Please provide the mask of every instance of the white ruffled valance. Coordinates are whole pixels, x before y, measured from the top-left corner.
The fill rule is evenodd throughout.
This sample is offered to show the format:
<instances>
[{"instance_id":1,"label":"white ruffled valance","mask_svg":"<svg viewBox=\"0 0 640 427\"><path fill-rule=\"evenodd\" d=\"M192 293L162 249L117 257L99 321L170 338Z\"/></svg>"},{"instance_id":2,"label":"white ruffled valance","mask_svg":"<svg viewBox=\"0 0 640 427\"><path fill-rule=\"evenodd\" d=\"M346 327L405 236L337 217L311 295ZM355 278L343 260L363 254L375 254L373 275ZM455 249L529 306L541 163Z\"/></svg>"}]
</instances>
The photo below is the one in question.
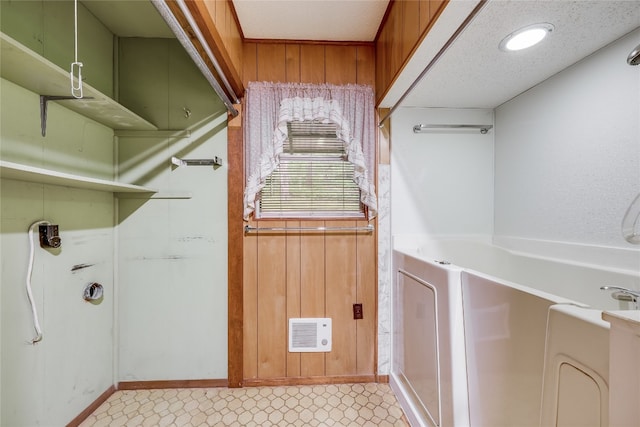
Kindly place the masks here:
<instances>
[{"instance_id":1,"label":"white ruffled valance","mask_svg":"<svg viewBox=\"0 0 640 427\"><path fill-rule=\"evenodd\" d=\"M266 178L277 168L284 143L288 136L287 123L295 121L316 121L336 124L337 136L344 141L348 161L354 165L354 180L360 189L362 203L368 207L369 220L377 214L377 201L374 184L375 158L375 123L373 90L370 86L358 85L349 85L339 86L326 84L319 85L284 83L250 82L247 88L244 127L246 185L244 195L244 218L247 219L255 209L256 197L265 184Z\"/></svg>"}]
</instances>

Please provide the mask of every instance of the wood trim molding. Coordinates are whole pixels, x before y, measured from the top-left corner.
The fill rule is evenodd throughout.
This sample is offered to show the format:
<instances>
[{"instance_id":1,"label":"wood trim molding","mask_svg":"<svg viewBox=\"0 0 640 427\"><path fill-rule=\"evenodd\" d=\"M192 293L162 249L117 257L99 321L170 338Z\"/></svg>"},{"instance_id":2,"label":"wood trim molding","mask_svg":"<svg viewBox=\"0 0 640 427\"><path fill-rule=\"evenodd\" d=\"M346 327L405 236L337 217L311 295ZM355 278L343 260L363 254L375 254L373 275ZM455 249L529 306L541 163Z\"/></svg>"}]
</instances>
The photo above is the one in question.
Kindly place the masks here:
<instances>
[{"instance_id":1,"label":"wood trim molding","mask_svg":"<svg viewBox=\"0 0 640 427\"><path fill-rule=\"evenodd\" d=\"M93 402L84 410L70 422L65 427L77 427L85 420L116 391L116 386L112 385L104 392Z\"/></svg>"},{"instance_id":2,"label":"wood trim molding","mask_svg":"<svg viewBox=\"0 0 640 427\"><path fill-rule=\"evenodd\" d=\"M243 217L244 169L244 158L242 120L242 105L237 107L239 114L228 122L227 136L228 178L228 284L228 385L233 388L242 387L243 383L243 356L244 352L243 321L243 250L244 236L243 229L244 225Z\"/></svg>"},{"instance_id":3,"label":"wood trim molding","mask_svg":"<svg viewBox=\"0 0 640 427\"><path fill-rule=\"evenodd\" d=\"M390 138L391 130L391 120L389 116L383 123L383 126L378 129L378 164L389 165L390 163L391 137ZM378 113L376 117L376 122L379 122L380 118L387 116L390 110L389 108L378 108Z\"/></svg>"},{"instance_id":4,"label":"wood trim molding","mask_svg":"<svg viewBox=\"0 0 640 427\"><path fill-rule=\"evenodd\" d=\"M119 382L116 390L138 390L161 389L184 388L212 388L227 387L228 383L226 379L203 379L199 380L169 380L147 381L135 381Z\"/></svg>"},{"instance_id":5,"label":"wood trim molding","mask_svg":"<svg viewBox=\"0 0 640 427\"><path fill-rule=\"evenodd\" d=\"M375 42L361 41L343 41L321 40L303 40L281 39L258 39L248 38L243 40L244 43L269 44L286 44L309 45L320 45L327 46L325 45L344 46L352 47L355 46L370 46L375 47Z\"/></svg>"},{"instance_id":6,"label":"wood trim molding","mask_svg":"<svg viewBox=\"0 0 640 427\"><path fill-rule=\"evenodd\" d=\"M389 375L378 375L378 383L387 384L389 383Z\"/></svg>"},{"instance_id":7,"label":"wood trim molding","mask_svg":"<svg viewBox=\"0 0 640 427\"><path fill-rule=\"evenodd\" d=\"M329 376L307 377L293 377L277 378L255 379L244 379L244 386L249 387L272 386L286 386L309 385L347 384L348 383L369 383L380 382L375 375L359 375L357 376Z\"/></svg>"},{"instance_id":8,"label":"wood trim molding","mask_svg":"<svg viewBox=\"0 0 640 427\"><path fill-rule=\"evenodd\" d=\"M240 37L243 42L245 39L244 33L239 20L234 4L232 0L227 0L228 3L236 26L237 26Z\"/></svg>"}]
</instances>

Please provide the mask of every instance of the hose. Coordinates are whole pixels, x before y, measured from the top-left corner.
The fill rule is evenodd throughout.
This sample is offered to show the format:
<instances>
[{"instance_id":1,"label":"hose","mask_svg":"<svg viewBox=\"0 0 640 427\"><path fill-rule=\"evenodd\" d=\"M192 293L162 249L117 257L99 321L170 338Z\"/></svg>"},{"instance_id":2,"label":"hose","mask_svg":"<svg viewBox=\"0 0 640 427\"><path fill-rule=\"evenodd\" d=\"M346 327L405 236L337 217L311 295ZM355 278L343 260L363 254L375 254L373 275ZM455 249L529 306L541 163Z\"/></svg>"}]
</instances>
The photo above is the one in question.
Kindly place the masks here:
<instances>
[{"instance_id":1,"label":"hose","mask_svg":"<svg viewBox=\"0 0 640 427\"><path fill-rule=\"evenodd\" d=\"M43 220L39 220L30 225L28 233L30 248L29 261L26 282L26 286L27 294L31 307L33 318L34 327L36 335L30 342L35 345L43 339L42 331L39 323L37 311L31 288L31 278L33 270L34 257L35 253L35 246L33 236L34 230L37 226L51 224L47 221Z\"/></svg>"}]
</instances>

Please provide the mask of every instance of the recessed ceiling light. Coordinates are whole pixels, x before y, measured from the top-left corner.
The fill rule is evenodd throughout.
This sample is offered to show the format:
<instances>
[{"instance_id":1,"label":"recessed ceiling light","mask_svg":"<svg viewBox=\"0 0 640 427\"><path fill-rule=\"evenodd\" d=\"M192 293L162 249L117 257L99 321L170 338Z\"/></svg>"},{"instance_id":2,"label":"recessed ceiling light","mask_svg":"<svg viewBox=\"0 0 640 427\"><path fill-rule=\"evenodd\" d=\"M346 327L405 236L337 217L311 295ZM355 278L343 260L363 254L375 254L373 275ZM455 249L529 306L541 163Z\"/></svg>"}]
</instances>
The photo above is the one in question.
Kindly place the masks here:
<instances>
[{"instance_id":1,"label":"recessed ceiling light","mask_svg":"<svg viewBox=\"0 0 640 427\"><path fill-rule=\"evenodd\" d=\"M507 52L525 49L535 45L542 41L546 36L554 30L554 26L549 23L540 23L527 26L515 31L508 35L500 42L499 47L502 50Z\"/></svg>"}]
</instances>

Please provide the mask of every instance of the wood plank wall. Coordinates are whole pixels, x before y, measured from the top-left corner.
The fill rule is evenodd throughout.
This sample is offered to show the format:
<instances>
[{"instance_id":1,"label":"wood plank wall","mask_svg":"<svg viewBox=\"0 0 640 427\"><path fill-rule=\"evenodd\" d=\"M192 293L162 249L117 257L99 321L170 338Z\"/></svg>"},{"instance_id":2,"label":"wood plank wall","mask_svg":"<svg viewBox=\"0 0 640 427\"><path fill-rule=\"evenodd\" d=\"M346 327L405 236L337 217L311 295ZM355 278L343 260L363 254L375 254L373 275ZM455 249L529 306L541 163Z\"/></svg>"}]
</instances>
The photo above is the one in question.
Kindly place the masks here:
<instances>
[{"instance_id":1,"label":"wood plank wall","mask_svg":"<svg viewBox=\"0 0 640 427\"><path fill-rule=\"evenodd\" d=\"M254 41L244 43L243 62L243 83L245 87L249 81L291 82L344 84L353 83L370 85L375 88L375 50L373 44L348 45L344 44L300 43L278 42L274 43Z\"/></svg>"},{"instance_id":2,"label":"wood plank wall","mask_svg":"<svg viewBox=\"0 0 640 427\"><path fill-rule=\"evenodd\" d=\"M320 377L327 379L342 377L372 381L376 373L377 274L376 269L376 233L305 233L290 231L285 233L258 232L246 234L243 241L244 251L243 264L244 350L243 367L245 384L251 384L252 380ZM333 324L333 349L327 353L288 353L288 319L299 317L331 317ZM253 226L274 227L365 226L367 221L268 221L252 222ZM353 320L353 303L363 304L364 317L360 320Z\"/></svg>"},{"instance_id":3,"label":"wood plank wall","mask_svg":"<svg viewBox=\"0 0 640 427\"><path fill-rule=\"evenodd\" d=\"M244 385L257 384L362 381L373 381L376 374L377 274L376 233L307 233L293 232L279 233L246 233L243 240L243 354ZM375 57L373 44L347 45L342 44L272 43L253 41L244 44L243 84L258 81L347 84L347 83L375 85ZM331 317L333 322L333 350L328 353L289 353L287 339L288 319L293 317ZM251 221L252 226L274 227L365 226L367 221L263 221ZM364 319L353 320L353 303L363 303Z\"/></svg>"},{"instance_id":4,"label":"wood plank wall","mask_svg":"<svg viewBox=\"0 0 640 427\"><path fill-rule=\"evenodd\" d=\"M195 2L204 4L213 22L237 75L241 76L242 62L243 38L231 0L206 0L202 2Z\"/></svg>"},{"instance_id":5,"label":"wood plank wall","mask_svg":"<svg viewBox=\"0 0 640 427\"><path fill-rule=\"evenodd\" d=\"M397 77L415 49L424 38L435 21L444 8L448 0L393 0L376 39L376 87L377 101L381 100Z\"/></svg>"},{"instance_id":6,"label":"wood plank wall","mask_svg":"<svg viewBox=\"0 0 640 427\"><path fill-rule=\"evenodd\" d=\"M288 233L279 235L249 234L241 238L236 233L244 224L230 201L229 222L230 237L235 236L229 250L229 257L242 258L241 268L231 261L229 275L230 285L229 385L233 387L271 381L310 379L327 378L355 380L376 378L377 262L376 235L344 235ZM359 44L308 42L244 40L231 0L187 0L190 8L216 48L236 94L240 97L249 81L296 82L306 83L367 84L376 88L377 100L381 100L449 0L392 0L375 42ZM287 353L287 319L291 317L331 317L334 321L334 350L327 354ZM240 127L230 127L230 156L241 160L242 135ZM269 226L325 226L335 224L328 221L268 221ZM243 188L242 170L229 170L230 188ZM352 317L352 303L363 303L365 319L354 321ZM379 161L388 162L388 146L384 147ZM234 206L241 201L239 195L234 198Z\"/></svg>"},{"instance_id":7,"label":"wood plank wall","mask_svg":"<svg viewBox=\"0 0 640 427\"><path fill-rule=\"evenodd\" d=\"M317 83L355 83L370 84L375 87L378 100L382 99L388 89L397 77L415 49L423 39L447 4L448 0L392 0L374 44L350 45L342 43L292 43L288 41L279 43L263 43L244 39L231 0L207 0L203 1L187 0L188 4L204 33L210 35L212 44L234 87L238 96L242 96L242 89L234 82L257 80ZM370 67L370 61L375 61L374 67ZM272 59L268 58L270 54L277 55ZM348 58L347 62L339 61ZM354 69L356 74L354 82Z\"/></svg>"}]
</instances>

